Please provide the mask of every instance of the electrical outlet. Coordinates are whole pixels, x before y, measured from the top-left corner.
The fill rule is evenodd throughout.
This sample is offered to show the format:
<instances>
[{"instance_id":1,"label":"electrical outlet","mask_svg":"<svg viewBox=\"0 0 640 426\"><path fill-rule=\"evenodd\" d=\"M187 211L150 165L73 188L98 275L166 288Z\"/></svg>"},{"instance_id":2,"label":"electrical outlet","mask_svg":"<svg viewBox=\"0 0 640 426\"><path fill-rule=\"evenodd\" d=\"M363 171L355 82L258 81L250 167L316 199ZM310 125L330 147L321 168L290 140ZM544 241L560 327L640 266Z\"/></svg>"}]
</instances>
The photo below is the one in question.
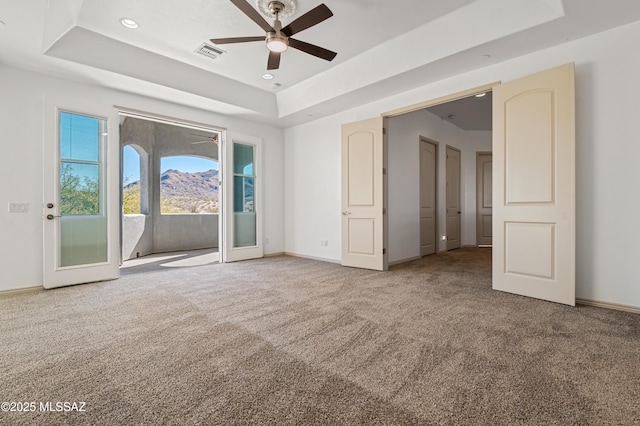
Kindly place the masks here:
<instances>
[{"instance_id":1,"label":"electrical outlet","mask_svg":"<svg viewBox=\"0 0 640 426\"><path fill-rule=\"evenodd\" d=\"M27 213L29 204L27 203L22 203L10 202L8 206L8 211L11 213Z\"/></svg>"},{"instance_id":2,"label":"electrical outlet","mask_svg":"<svg viewBox=\"0 0 640 426\"><path fill-rule=\"evenodd\" d=\"M324 247L328 247L328 240L321 240L320 243L321 246Z\"/></svg>"},{"instance_id":3,"label":"electrical outlet","mask_svg":"<svg viewBox=\"0 0 640 426\"><path fill-rule=\"evenodd\" d=\"M265 238L265 245L269 245L269 238Z\"/></svg>"}]
</instances>

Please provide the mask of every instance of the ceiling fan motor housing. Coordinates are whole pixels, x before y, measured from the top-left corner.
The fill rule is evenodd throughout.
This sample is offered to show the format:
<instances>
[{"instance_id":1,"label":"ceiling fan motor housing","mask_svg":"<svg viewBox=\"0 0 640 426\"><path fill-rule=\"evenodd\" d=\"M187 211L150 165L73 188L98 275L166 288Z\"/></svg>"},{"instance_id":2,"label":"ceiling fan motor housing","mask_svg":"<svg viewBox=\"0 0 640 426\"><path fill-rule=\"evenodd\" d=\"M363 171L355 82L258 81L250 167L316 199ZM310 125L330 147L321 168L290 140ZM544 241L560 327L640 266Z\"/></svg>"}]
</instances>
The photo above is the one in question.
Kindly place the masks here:
<instances>
[{"instance_id":1,"label":"ceiling fan motor housing","mask_svg":"<svg viewBox=\"0 0 640 426\"><path fill-rule=\"evenodd\" d=\"M269 2L269 9L273 14L273 15L277 16L284 10L285 6L282 2L275 0L277 1L273 1Z\"/></svg>"}]
</instances>

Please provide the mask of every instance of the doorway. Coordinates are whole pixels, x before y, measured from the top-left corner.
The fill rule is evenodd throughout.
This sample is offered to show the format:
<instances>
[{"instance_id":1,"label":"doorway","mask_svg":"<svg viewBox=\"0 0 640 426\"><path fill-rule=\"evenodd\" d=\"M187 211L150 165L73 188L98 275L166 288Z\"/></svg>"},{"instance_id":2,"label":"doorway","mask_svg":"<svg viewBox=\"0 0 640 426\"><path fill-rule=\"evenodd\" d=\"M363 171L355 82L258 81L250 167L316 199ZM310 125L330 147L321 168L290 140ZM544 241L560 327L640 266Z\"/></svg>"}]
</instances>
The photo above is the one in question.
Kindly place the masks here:
<instances>
[{"instance_id":1,"label":"doorway","mask_svg":"<svg viewBox=\"0 0 640 426\"><path fill-rule=\"evenodd\" d=\"M492 137L492 148L495 147L496 162L492 162L493 196L493 235L492 284L494 289L575 306L575 181L574 171L575 157L575 65L570 63L502 84L492 85L485 90L474 89L464 92L479 98L486 97L489 89L495 93L492 110L495 133ZM394 118L412 112L418 112L438 103L438 99L382 114L381 125L375 129L387 134L393 133L385 127ZM382 240L381 252L386 253L392 241L390 234L393 226L391 218L379 233ZM350 123L353 133L370 131L365 125L372 120ZM384 185L383 199L394 194L394 189L383 180L375 185ZM345 180L362 179L366 173L343 176L343 189ZM375 153L391 163L391 155L378 148ZM459 94L442 98L440 102L464 98ZM381 203L380 210L388 215L392 212ZM389 137L382 147L394 144ZM465 205L476 205L465 198ZM450 114L449 119L455 119L455 114ZM415 169L414 176L419 176L419 171ZM360 167L361 171L366 172L368 168ZM353 266L367 267L364 263ZM419 255L419 242L415 248ZM393 261L398 263L412 259ZM419 213L414 217L419 221ZM343 235L347 230L343 225Z\"/></svg>"},{"instance_id":2,"label":"doorway","mask_svg":"<svg viewBox=\"0 0 640 426\"><path fill-rule=\"evenodd\" d=\"M121 177L121 254L123 262L128 262L127 266L144 264L150 255L171 253L182 258L189 255L191 251L206 251L208 263L220 262L219 249L221 245L220 220L222 212L220 198L220 130L121 113L120 138L122 160Z\"/></svg>"},{"instance_id":3,"label":"doorway","mask_svg":"<svg viewBox=\"0 0 640 426\"><path fill-rule=\"evenodd\" d=\"M476 246L476 152L492 152L492 110L491 92L483 92L484 96L469 95L458 100L405 113L389 118L387 127L389 167L388 179L389 219L389 261L391 265L416 259L430 253L436 253L454 249L452 243L456 242L455 247ZM425 159L434 154L436 180L434 194L442 195L435 198L434 219L426 226L428 210L423 208L424 198L432 196L424 193L423 179ZM452 192L447 190L447 169L451 179L453 158L459 168L454 173L460 188L455 191L456 206L447 201L447 192L451 198ZM425 247L433 223L435 227L435 245L433 249ZM436 143L439 148L433 153L422 152L426 140ZM452 219L447 220L446 207L454 215L456 230L452 229ZM447 167L446 153L449 152L449 163Z\"/></svg>"}]
</instances>

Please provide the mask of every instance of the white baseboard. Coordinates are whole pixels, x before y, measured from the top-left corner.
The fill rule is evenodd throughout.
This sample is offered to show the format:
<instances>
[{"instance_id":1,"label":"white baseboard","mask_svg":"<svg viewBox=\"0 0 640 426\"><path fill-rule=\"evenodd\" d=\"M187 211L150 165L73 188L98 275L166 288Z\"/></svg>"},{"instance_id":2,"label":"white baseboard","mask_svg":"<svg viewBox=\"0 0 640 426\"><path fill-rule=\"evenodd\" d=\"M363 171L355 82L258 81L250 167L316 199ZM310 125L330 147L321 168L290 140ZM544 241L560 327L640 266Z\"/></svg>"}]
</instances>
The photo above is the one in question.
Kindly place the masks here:
<instances>
[{"instance_id":1,"label":"white baseboard","mask_svg":"<svg viewBox=\"0 0 640 426\"><path fill-rule=\"evenodd\" d=\"M288 256L301 258L320 261L337 264L341 264L341 260L331 259L313 256L305 255L294 253L288 252L284 252L284 255Z\"/></svg>"},{"instance_id":2,"label":"white baseboard","mask_svg":"<svg viewBox=\"0 0 640 426\"><path fill-rule=\"evenodd\" d=\"M418 260L422 258L421 256L416 256L418 257L414 257L398 260L391 262L389 262L389 266L394 266L405 263L410 262L416 260Z\"/></svg>"},{"instance_id":3,"label":"white baseboard","mask_svg":"<svg viewBox=\"0 0 640 426\"><path fill-rule=\"evenodd\" d=\"M286 253L284 252L276 252L272 253L264 254L264 257L267 258L282 256L286 255Z\"/></svg>"},{"instance_id":4,"label":"white baseboard","mask_svg":"<svg viewBox=\"0 0 640 426\"><path fill-rule=\"evenodd\" d=\"M0 296L4 296L14 294L36 291L40 291L40 290L44 291L44 287L42 286L29 286L31 287L18 288L16 289L0 290Z\"/></svg>"},{"instance_id":5,"label":"white baseboard","mask_svg":"<svg viewBox=\"0 0 640 426\"><path fill-rule=\"evenodd\" d=\"M620 311L633 313L640 314L640 307L633 306L614 303L609 302L605 302L588 299L580 298L576 298L576 304L601 308Z\"/></svg>"}]
</instances>

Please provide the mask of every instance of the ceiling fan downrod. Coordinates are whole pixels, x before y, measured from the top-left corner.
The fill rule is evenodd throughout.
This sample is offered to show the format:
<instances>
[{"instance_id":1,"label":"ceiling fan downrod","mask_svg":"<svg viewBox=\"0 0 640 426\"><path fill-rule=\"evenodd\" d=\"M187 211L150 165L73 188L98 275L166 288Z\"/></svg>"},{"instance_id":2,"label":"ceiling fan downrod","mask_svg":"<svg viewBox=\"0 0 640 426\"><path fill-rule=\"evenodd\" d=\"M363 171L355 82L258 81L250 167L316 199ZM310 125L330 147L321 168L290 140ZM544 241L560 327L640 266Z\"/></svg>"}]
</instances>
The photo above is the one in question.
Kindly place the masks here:
<instances>
[{"instance_id":1,"label":"ceiling fan downrod","mask_svg":"<svg viewBox=\"0 0 640 426\"><path fill-rule=\"evenodd\" d=\"M279 19L280 13L284 10L285 6L282 2L276 0L269 2L269 9L275 17L273 27L275 31L267 33L266 42L268 49L273 52L283 52L288 48L289 44L288 37L281 33L282 25Z\"/></svg>"}]
</instances>

